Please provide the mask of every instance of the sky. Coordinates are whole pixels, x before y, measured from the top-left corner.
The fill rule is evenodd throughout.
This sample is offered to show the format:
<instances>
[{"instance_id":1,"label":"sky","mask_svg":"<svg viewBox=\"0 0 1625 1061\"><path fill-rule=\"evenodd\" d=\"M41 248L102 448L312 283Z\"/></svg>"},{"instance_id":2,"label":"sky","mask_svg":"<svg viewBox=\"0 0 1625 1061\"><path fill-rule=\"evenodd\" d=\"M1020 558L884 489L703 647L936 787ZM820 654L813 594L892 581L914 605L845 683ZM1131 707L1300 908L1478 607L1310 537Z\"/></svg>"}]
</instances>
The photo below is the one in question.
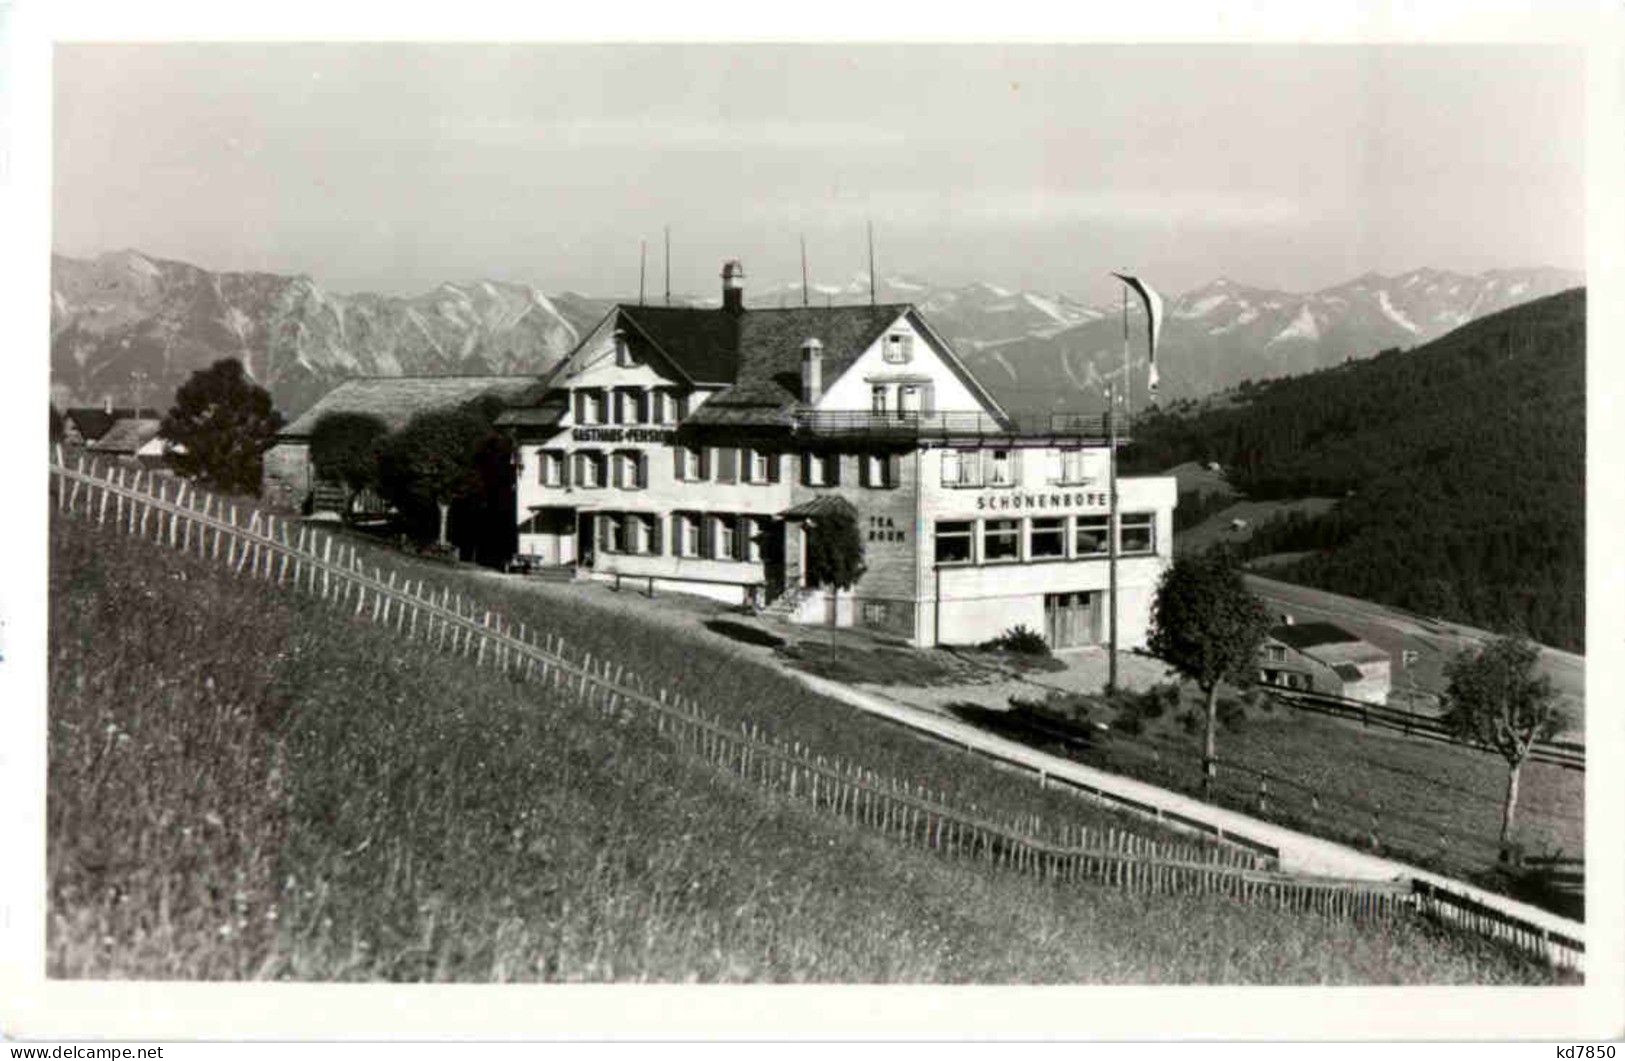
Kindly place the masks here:
<instances>
[{"instance_id":1,"label":"sky","mask_svg":"<svg viewBox=\"0 0 1625 1061\"><path fill-rule=\"evenodd\" d=\"M332 290L418 293L446 280L503 279L600 295L636 294L640 241L647 241L650 291L661 288L663 228L671 227L673 289L711 295L724 258L742 259L750 287L796 280L804 234L814 283L842 283L865 270L865 223L874 223L879 272L948 284L978 280L1099 301L1116 296L1108 270L1133 269L1175 294L1222 276L1260 286L1307 292L1372 271L1392 274L1423 266L1464 271L1540 265L1584 268L1584 63L1576 48L1442 45L820 45L130 44L58 44L54 66L53 249L81 257L129 247L215 269L307 273Z\"/></svg>"}]
</instances>

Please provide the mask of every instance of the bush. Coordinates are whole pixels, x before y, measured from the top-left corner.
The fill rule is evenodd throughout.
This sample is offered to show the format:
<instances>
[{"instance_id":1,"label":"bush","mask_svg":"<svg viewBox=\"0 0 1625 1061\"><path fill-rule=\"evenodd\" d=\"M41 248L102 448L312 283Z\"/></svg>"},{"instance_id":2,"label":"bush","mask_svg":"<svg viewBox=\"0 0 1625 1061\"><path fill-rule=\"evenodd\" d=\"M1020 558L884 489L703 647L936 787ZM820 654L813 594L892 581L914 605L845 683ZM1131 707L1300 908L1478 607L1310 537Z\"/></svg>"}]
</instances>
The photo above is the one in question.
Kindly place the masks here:
<instances>
[{"instance_id":1,"label":"bush","mask_svg":"<svg viewBox=\"0 0 1625 1061\"><path fill-rule=\"evenodd\" d=\"M1238 730L1245 724L1247 716L1245 705L1240 699L1228 697L1220 700L1217 710L1217 715L1220 725L1229 730Z\"/></svg>"},{"instance_id":2,"label":"bush","mask_svg":"<svg viewBox=\"0 0 1625 1061\"><path fill-rule=\"evenodd\" d=\"M1141 716L1131 711L1125 711L1117 715L1112 724L1112 728L1119 732L1132 737L1140 736L1144 731L1145 725Z\"/></svg>"},{"instance_id":3,"label":"bush","mask_svg":"<svg viewBox=\"0 0 1625 1061\"><path fill-rule=\"evenodd\" d=\"M1179 725L1187 735L1194 735L1201 726L1203 722L1194 711L1187 709L1178 716Z\"/></svg>"},{"instance_id":4,"label":"bush","mask_svg":"<svg viewBox=\"0 0 1625 1061\"><path fill-rule=\"evenodd\" d=\"M1005 631L998 637L984 643L983 648L1028 655L1047 656L1051 654L1049 645L1041 634L1024 625L1018 625Z\"/></svg>"}]
</instances>

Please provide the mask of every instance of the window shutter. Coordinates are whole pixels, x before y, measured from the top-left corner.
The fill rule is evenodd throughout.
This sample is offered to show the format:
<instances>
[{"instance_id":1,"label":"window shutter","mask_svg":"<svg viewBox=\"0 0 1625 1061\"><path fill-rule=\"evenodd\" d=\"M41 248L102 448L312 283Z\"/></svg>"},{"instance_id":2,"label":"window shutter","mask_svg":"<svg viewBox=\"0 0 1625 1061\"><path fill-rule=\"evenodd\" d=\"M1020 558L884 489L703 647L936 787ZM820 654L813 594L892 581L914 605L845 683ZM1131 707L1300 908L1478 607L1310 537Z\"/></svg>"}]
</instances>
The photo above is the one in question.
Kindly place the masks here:
<instances>
[{"instance_id":1,"label":"window shutter","mask_svg":"<svg viewBox=\"0 0 1625 1061\"><path fill-rule=\"evenodd\" d=\"M935 393L934 382L925 382L920 389L920 410L923 415L930 416L935 414Z\"/></svg>"},{"instance_id":2,"label":"window shutter","mask_svg":"<svg viewBox=\"0 0 1625 1061\"><path fill-rule=\"evenodd\" d=\"M600 514L596 519L598 546L601 551L610 551L611 521L609 516Z\"/></svg>"},{"instance_id":3,"label":"window shutter","mask_svg":"<svg viewBox=\"0 0 1625 1061\"><path fill-rule=\"evenodd\" d=\"M612 453L610 456L612 485L616 488L621 488L624 484L624 477L623 473L624 461L621 453Z\"/></svg>"},{"instance_id":4,"label":"window shutter","mask_svg":"<svg viewBox=\"0 0 1625 1061\"><path fill-rule=\"evenodd\" d=\"M698 547L697 552L699 557L709 559L713 558L714 541L712 516L702 514L697 516L698 536Z\"/></svg>"},{"instance_id":5,"label":"window shutter","mask_svg":"<svg viewBox=\"0 0 1625 1061\"><path fill-rule=\"evenodd\" d=\"M734 447L719 447L718 452L718 482L726 484L738 482L738 463L739 450Z\"/></svg>"},{"instance_id":6,"label":"window shutter","mask_svg":"<svg viewBox=\"0 0 1625 1061\"><path fill-rule=\"evenodd\" d=\"M1046 451L1046 460L1049 470L1047 476L1048 483L1057 484L1066 481L1065 468L1065 452L1061 450Z\"/></svg>"},{"instance_id":7,"label":"window shutter","mask_svg":"<svg viewBox=\"0 0 1625 1061\"><path fill-rule=\"evenodd\" d=\"M701 481L709 481L712 473L713 459L712 447L701 446L700 451L700 473L699 477Z\"/></svg>"},{"instance_id":8,"label":"window shutter","mask_svg":"<svg viewBox=\"0 0 1625 1061\"><path fill-rule=\"evenodd\" d=\"M885 472L886 480L884 484L885 488L895 488L900 485L901 473L901 455L894 453L885 456Z\"/></svg>"},{"instance_id":9,"label":"window shutter","mask_svg":"<svg viewBox=\"0 0 1625 1061\"><path fill-rule=\"evenodd\" d=\"M808 453L802 453L800 456L800 479L803 486L812 486L812 462L815 455Z\"/></svg>"},{"instance_id":10,"label":"window shutter","mask_svg":"<svg viewBox=\"0 0 1625 1061\"><path fill-rule=\"evenodd\" d=\"M647 452L639 452L636 457L637 487L641 489L648 488L648 468L649 460Z\"/></svg>"},{"instance_id":11,"label":"window shutter","mask_svg":"<svg viewBox=\"0 0 1625 1061\"><path fill-rule=\"evenodd\" d=\"M665 520L659 515L647 516L648 542L648 548L651 555L664 555L664 534Z\"/></svg>"},{"instance_id":12,"label":"window shutter","mask_svg":"<svg viewBox=\"0 0 1625 1061\"><path fill-rule=\"evenodd\" d=\"M864 453L859 455L859 485L868 489L876 485L872 480L872 469L875 459L873 454Z\"/></svg>"},{"instance_id":13,"label":"window shutter","mask_svg":"<svg viewBox=\"0 0 1625 1061\"><path fill-rule=\"evenodd\" d=\"M783 455L779 453L770 453L767 459L768 483L776 484L782 481L782 466Z\"/></svg>"},{"instance_id":14,"label":"window shutter","mask_svg":"<svg viewBox=\"0 0 1625 1061\"><path fill-rule=\"evenodd\" d=\"M749 540L752 530L752 521L748 516L740 515L735 517L734 554L732 559L743 561L748 559L750 554Z\"/></svg>"},{"instance_id":15,"label":"window shutter","mask_svg":"<svg viewBox=\"0 0 1625 1061\"><path fill-rule=\"evenodd\" d=\"M828 455L826 459L826 468L827 474L826 479L827 485L834 487L841 484L842 454L836 453Z\"/></svg>"},{"instance_id":16,"label":"window shutter","mask_svg":"<svg viewBox=\"0 0 1625 1061\"><path fill-rule=\"evenodd\" d=\"M1010 476L1012 485L1019 487L1023 483L1022 472L1022 463L1023 451L1019 448L1010 450Z\"/></svg>"},{"instance_id":17,"label":"window shutter","mask_svg":"<svg viewBox=\"0 0 1625 1061\"><path fill-rule=\"evenodd\" d=\"M571 485L571 460L569 454L560 454L558 458L558 465L560 476L559 486L567 488Z\"/></svg>"},{"instance_id":18,"label":"window shutter","mask_svg":"<svg viewBox=\"0 0 1625 1061\"><path fill-rule=\"evenodd\" d=\"M673 480L679 482L685 481L685 474L686 448L679 446L672 448L673 460Z\"/></svg>"},{"instance_id":19,"label":"window shutter","mask_svg":"<svg viewBox=\"0 0 1625 1061\"><path fill-rule=\"evenodd\" d=\"M957 451L949 449L941 450L941 481L943 486L955 486L959 484L961 476L960 471L961 454Z\"/></svg>"}]
</instances>

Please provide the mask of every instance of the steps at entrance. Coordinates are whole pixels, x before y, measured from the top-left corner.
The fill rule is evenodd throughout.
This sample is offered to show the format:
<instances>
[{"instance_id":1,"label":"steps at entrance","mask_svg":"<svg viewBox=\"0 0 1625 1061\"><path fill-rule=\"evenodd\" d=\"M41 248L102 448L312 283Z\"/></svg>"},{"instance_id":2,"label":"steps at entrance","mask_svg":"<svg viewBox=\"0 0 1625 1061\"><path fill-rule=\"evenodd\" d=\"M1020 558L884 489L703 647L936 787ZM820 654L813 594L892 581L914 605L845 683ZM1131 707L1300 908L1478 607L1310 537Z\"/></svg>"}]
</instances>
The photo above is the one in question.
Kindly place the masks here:
<instances>
[{"instance_id":1,"label":"steps at entrance","mask_svg":"<svg viewBox=\"0 0 1625 1061\"><path fill-rule=\"evenodd\" d=\"M803 602L816 591L809 587L795 587L787 590L764 608L758 609L757 614L765 618L770 618L790 622Z\"/></svg>"}]
</instances>

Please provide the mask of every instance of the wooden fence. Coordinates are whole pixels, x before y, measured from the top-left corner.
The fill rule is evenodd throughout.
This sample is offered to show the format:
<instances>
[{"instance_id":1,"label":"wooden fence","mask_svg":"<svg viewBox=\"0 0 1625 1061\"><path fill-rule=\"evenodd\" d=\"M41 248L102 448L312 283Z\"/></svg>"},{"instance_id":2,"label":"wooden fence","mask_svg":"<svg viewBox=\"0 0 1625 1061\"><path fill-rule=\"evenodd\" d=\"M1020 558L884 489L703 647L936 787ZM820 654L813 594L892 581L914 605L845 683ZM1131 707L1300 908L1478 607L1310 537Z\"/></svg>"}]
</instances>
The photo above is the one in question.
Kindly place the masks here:
<instances>
[{"instance_id":1,"label":"wooden fence","mask_svg":"<svg viewBox=\"0 0 1625 1061\"><path fill-rule=\"evenodd\" d=\"M1259 689L1277 701L1299 709L1359 722L1364 726L1381 728L1427 739L1459 745L1494 754L1494 749L1463 739L1436 716L1319 693L1284 689L1260 685ZM1579 743L1560 741L1536 742L1530 751L1530 759L1581 772L1585 770L1585 746Z\"/></svg>"},{"instance_id":2,"label":"wooden fence","mask_svg":"<svg viewBox=\"0 0 1625 1061\"><path fill-rule=\"evenodd\" d=\"M521 680L536 682L606 716L651 726L677 747L761 789L922 848L1059 882L1091 881L1144 892L1218 894L1279 908L1350 919L1386 919L1422 911L1524 947L1560 968L1583 969L1583 942L1557 936L1437 887L1422 893L1410 883L1297 877L1276 871L1273 858L1254 851L1027 819L998 822L923 788L815 754L810 748L710 715L691 699L650 687L622 664L572 651L562 638L512 621L445 587L438 592L364 558L355 546L317 528L253 510L243 523L236 507L186 482L137 469L89 465L82 455L71 469L57 447L51 467L57 509L220 563L237 574L310 593L352 614Z\"/></svg>"}]
</instances>

